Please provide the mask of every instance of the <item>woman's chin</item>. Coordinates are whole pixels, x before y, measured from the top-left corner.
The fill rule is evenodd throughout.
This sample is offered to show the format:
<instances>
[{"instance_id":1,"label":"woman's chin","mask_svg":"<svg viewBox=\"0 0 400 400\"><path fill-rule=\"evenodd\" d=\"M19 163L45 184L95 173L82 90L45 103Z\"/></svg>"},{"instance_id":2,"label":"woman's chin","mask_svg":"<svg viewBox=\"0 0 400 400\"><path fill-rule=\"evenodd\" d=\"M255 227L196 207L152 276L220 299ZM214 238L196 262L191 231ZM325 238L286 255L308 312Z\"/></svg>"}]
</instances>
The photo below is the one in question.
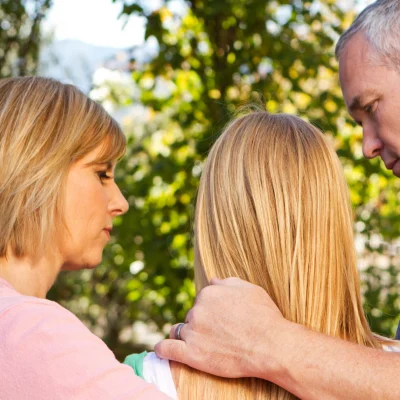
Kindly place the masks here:
<instances>
[{"instance_id":1,"label":"woman's chin","mask_svg":"<svg viewBox=\"0 0 400 400\"><path fill-rule=\"evenodd\" d=\"M102 257L97 258L99 259L87 260L83 261L85 262L68 262L64 263L61 269L63 271L74 271L86 269L93 269L97 267L102 261Z\"/></svg>"}]
</instances>

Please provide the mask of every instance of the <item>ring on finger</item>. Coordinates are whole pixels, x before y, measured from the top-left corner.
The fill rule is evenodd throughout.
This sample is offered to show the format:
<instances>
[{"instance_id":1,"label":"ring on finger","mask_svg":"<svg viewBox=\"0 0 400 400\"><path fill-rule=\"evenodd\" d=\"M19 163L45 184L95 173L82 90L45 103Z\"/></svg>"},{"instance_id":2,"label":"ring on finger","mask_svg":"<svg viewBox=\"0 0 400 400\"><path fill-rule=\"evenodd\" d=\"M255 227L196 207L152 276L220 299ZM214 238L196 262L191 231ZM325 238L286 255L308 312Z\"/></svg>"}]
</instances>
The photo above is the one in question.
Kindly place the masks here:
<instances>
[{"instance_id":1,"label":"ring on finger","mask_svg":"<svg viewBox=\"0 0 400 400\"><path fill-rule=\"evenodd\" d=\"M182 323L179 323L176 329L176 331L175 336L176 340L183 340L180 334L181 334L181 331L182 327L186 324Z\"/></svg>"}]
</instances>

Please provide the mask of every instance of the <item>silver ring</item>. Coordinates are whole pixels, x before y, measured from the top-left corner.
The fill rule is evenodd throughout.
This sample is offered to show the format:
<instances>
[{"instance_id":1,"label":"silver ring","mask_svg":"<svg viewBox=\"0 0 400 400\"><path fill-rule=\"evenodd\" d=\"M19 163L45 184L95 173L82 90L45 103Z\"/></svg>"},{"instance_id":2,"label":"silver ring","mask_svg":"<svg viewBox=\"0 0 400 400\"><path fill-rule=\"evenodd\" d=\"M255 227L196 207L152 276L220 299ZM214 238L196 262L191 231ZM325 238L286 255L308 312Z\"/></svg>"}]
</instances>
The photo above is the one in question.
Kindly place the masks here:
<instances>
[{"instance_id":1,"label":"silver ring","mask_svg":"<svg viewBox=\"0 0 400 400\"><path fill-rule=\"evenodd\" d=\"M176 333L175 336L176 340L183 340L180 335L182 327L186 324L182 323L179 323L176 329Z\"/></svg>"}]
</instances>

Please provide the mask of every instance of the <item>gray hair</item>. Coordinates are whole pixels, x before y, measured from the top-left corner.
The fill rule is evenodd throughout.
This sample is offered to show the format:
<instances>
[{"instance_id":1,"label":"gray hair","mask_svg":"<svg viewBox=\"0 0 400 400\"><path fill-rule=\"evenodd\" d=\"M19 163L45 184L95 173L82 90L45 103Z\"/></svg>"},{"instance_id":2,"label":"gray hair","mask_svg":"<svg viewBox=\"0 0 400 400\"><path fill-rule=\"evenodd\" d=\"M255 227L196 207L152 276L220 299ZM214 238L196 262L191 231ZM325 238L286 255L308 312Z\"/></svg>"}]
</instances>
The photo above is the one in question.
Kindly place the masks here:
<instances>
[{"instance_id":1,"label":"gray hair","mask_svg":"<svg viewBox=\"0 0 400 400\"><path fill-rule=\"evenodd\" d=\"M400 0L377 0L364 9L358 16L350 27L344 33L340 38L336 46L335 53L336 58L339 59L344 49L348 43L357 33L362 32L374 51L380 61L393 68L400 69Z\"/></svg>"}]
</instances>

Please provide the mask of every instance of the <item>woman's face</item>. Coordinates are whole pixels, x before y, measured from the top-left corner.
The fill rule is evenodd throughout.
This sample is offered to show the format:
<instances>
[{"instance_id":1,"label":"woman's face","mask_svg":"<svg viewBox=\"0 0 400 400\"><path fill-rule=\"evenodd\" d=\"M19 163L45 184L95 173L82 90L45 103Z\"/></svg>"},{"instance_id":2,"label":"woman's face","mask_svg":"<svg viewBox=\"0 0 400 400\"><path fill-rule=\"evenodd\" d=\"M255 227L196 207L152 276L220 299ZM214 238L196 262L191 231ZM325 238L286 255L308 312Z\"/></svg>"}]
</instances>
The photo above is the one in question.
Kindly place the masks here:
<instances>
[{"instance_id":1,"label":"woman's face","mask_svg":"<svg viewBox=\"0 0 400 400\"><path fill-rule=\"evenodd\" d=\"M61 239L60 246L60 252L62 263L62 269L71 270L96 267L101 261L103 249L110 238L113 218L126 212L129 207L127 202L114 181L114 175L115 163L87 165L97 160L101 147L99 146L80 160L73 164L68 174L65 195L65 219L68 231Z\"/></svg>"}]
</instances>

